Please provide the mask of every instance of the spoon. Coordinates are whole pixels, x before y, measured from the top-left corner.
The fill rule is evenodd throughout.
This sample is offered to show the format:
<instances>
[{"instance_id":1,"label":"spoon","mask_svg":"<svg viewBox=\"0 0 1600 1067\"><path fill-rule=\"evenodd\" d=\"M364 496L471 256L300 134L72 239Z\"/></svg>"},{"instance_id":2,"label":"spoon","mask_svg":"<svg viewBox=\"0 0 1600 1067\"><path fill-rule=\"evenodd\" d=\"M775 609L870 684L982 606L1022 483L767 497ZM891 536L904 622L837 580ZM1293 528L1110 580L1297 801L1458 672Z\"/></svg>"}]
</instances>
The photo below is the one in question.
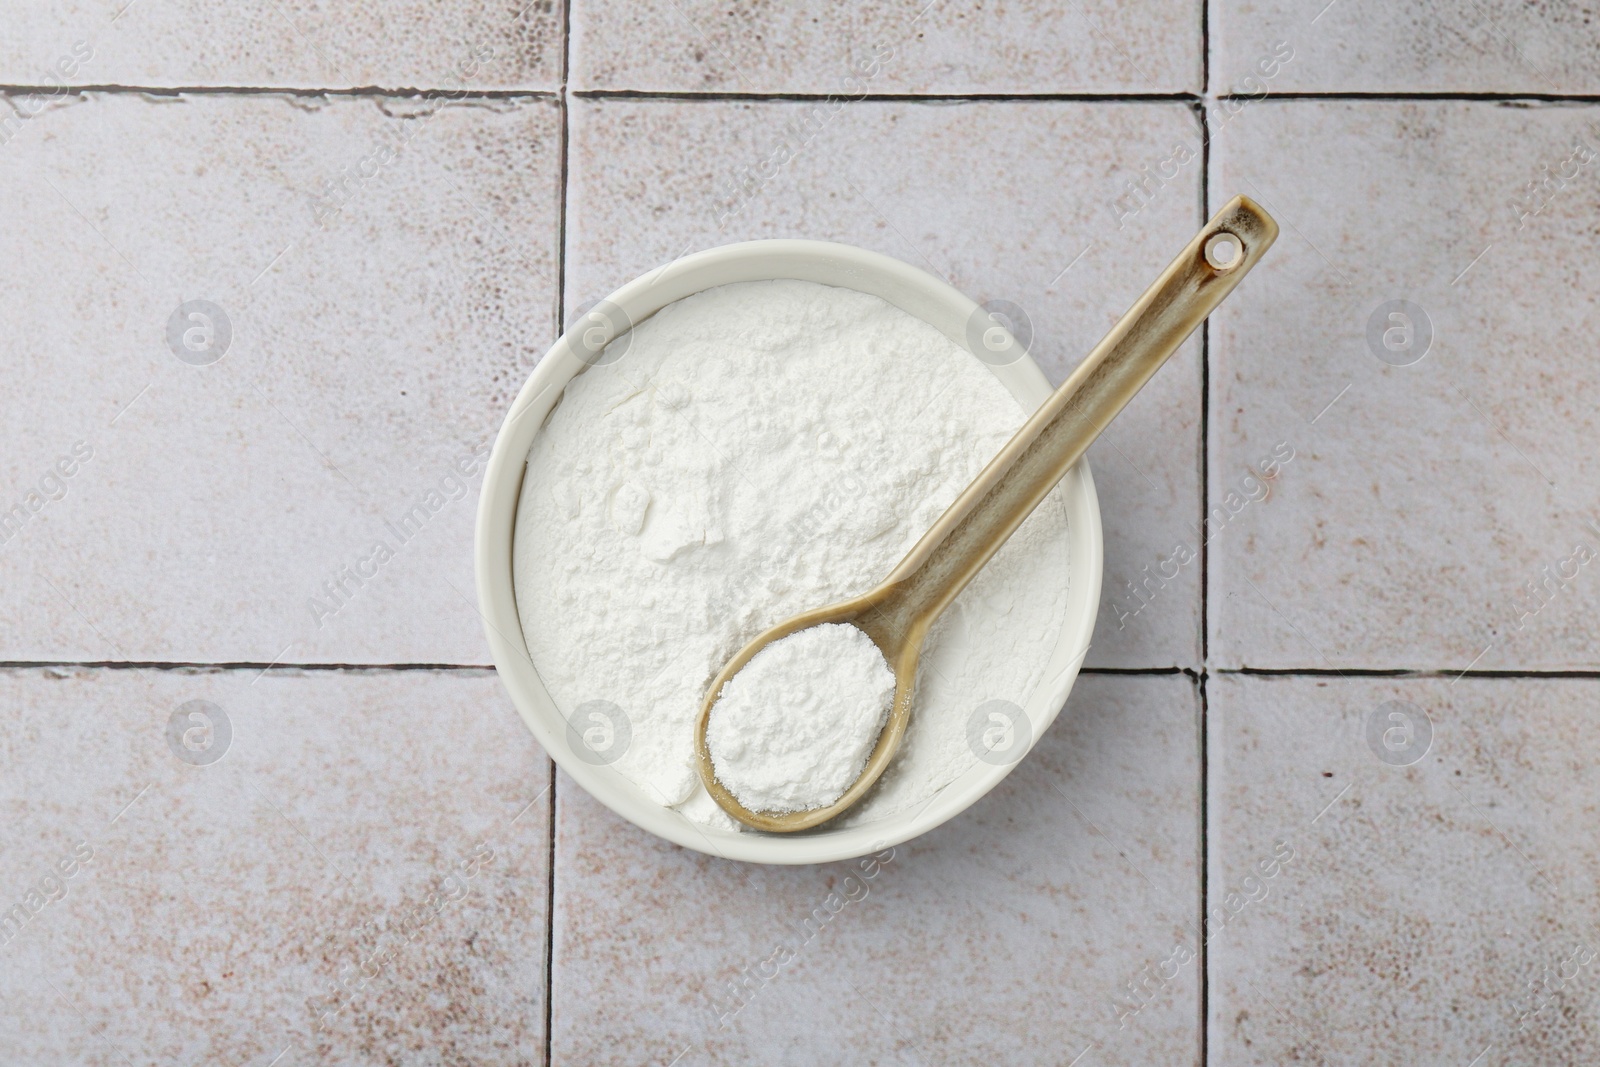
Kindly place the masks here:
<instances>
[{"instance_id":1,"label":"spoon","mask_svg":"<svg viewBox=\"0 0 1600 1067\"><path fill-rule=\"evenodd\" d=\"M1204 227L1058 389L1037 410L925 534L881 584L864 595L796 615L764 631L730 659L711 683L696 723L696 761L700 779L719 807L745 826L771 832L793 832L817 826L848 810L870 789L895 755L909 722L920 650L932 623L1073 466L1119 412L1260 259L1278 235L1277 223L1252 200L1236 195ZM749 811L718 781L705 736L710 714L726 683L767 645L805 628L827 623L853 624L874 642L895 675L895 691L886 723L857 780L833 803L817 809L780 813Z\"/></svg>"}]
</instances>

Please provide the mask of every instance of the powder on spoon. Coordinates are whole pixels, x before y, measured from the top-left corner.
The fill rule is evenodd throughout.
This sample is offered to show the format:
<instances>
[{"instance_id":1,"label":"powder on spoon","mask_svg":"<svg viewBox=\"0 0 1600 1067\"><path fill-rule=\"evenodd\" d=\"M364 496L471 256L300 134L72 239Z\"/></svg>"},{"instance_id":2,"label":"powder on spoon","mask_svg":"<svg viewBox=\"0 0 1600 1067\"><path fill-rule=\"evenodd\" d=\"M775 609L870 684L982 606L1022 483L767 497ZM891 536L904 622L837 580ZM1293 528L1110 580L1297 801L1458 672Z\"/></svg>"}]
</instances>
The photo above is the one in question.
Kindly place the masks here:
<instances>
[{"instance_id":1,"label":"powder on spoon","mask_svg":"<svg viewBox=\"0 0 1600 1067\"><path fill-rule=\"evenodd\" d=\"M800 630L764 647L724 686L707 722L707 745L718 780L748 811L784 813L817 809L833 803L857 780L886 723L896 681L879 649L864 632L849 624L824 624Z\"/></svg>"},{"instance_id":2,"label":"powder on spoon","mask_svg":"<svg viewBox=\"0 0 1600 1067\"><path fill-rule=\"evenodd\" d=\"M627 334L625 351L572 379L530 449L517 514L512 557L516 599L529 654L551 698L579 737L598 746L592 757L636 784L645 795L701 824L737 829L698 782L694 753L694 728L709 684L731 656L762 631L795 614L865 593L884 578L1024 421L1026 412L988 367L933 326L871 295L807 281L733 283L698 293L664 308ZM896 756L876 786L840 820L847 826L914 809L978 762L970 726L985 704L999 699L1026 708L1047 667L1065 619L1069 566L1065 510L1054 495L1042 504L932 627L920 656L912 718Z\"/></svg>"}]
</instances>

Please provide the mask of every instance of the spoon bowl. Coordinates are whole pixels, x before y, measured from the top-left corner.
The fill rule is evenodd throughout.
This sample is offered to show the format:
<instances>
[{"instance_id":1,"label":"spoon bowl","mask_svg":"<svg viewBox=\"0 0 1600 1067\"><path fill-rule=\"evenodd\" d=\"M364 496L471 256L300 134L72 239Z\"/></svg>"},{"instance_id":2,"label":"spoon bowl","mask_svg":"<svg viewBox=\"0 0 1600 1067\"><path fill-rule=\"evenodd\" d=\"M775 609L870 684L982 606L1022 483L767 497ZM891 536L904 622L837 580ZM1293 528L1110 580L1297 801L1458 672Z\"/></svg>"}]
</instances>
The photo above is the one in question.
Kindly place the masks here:
<instances>
[{"instance_id":1,"label":"spoon bowl","mask_svg":"<svg viewBox=\"0 0 1600 1067\"><path fill-rule=\"evenodd\" d=\"M927 626L914 633L894 627L894 587L886 582L865 595L793 616L761 633L728 661L710 685L696 724L696 762L701 781L719 806L748 827L773 832L792 832L818 826L853 806L878 779L897 750L909 722L917 667ZM718 779L706 739L710 715L726 684L765 646L805 629L829 623L849 624L864 632L877 647L895 676L895 688L886 723L855 782L833 803L821 808L781 813L747 810Z\"/></svg>"}]
</instances>

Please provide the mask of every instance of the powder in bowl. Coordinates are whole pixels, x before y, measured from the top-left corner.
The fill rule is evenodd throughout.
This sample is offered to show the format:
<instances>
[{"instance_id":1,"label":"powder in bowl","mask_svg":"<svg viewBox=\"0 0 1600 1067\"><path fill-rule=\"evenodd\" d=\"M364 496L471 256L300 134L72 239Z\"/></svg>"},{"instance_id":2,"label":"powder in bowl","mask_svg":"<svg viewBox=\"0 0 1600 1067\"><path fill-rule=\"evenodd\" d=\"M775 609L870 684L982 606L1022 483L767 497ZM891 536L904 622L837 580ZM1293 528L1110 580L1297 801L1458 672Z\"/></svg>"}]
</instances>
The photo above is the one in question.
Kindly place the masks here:
<instances>
[{"instance_id":1,"label":"powder in bowl","mask_svg":"<svg viewBox=\"0 0 1600 1067\"><path fill-rule=\"evenodd\" d=\"M814 810L832 804L857 780L886 723L896 681L879 649L863 631L849 624L823 624L802 629L764 647L726 684L711 710L706 733L708 750L719 782L749 811L780 813Z\"/></svg>"},{"instance_id":2,"label":"powder in bowl","mask_svg":"<svg viewBox=\"0 0 1600 1067\"><path fill-rule=\"evenodd\" d=\"M694 756L695 725L710 683L728 660L759 633L798 613L864 594L884 578L1022 424L1025 410L988 367L933 326L872 295L810 282L783 280L720 285L670 304L634 328L623 353L572 378L529 450L513 539L513 586L529 656L555 706L574 724L568 736L601 748L574 755L610 767L652 799L698 823L738 830L700 784ZM969 722L979 707L999 699L1026 709L1042 681L1066 618L1069 563L1066 509L1053 493L935 623L921 652L908 731L884 775L838 825L868 822L915 808L970 769L985 769L969 738Z\"/></svg>"}]
</instances>

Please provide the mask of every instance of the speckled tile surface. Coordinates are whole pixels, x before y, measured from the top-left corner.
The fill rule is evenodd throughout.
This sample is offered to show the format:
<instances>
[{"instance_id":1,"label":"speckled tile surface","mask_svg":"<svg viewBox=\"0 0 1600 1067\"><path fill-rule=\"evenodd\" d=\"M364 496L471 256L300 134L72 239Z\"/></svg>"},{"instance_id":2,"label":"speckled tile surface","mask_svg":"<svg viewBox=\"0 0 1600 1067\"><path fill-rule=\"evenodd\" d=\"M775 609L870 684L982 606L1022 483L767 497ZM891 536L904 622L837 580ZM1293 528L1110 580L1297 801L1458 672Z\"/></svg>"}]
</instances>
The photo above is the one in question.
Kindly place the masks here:
<instances>
[{"instance_id":1,"label":"speckled tile surface","mask_svg":"<svg viewBox=\"0 0 1600 1067\"><path fill-rule=\"evenodd\" d=\"M252 6L217 5L185 0L71 0L44 5L13 0L0 6L0 83L49 89L59 86L110 85L173 87L353 88L554 90L560 83L562 45L561 6L549 0L520 0L505 4L455 0L444 4L407 0L370 4L339 0L324 4L292 0Z\"/></svg>"},{"instance_id":2,"label":"speckled tile surface","mask_svg":"<svg viewBox=\"0 0 1600 1067\"><path fill-rule=\"evenodd\" d=\"M1597 817L1588 756L1600 745L1599 682L1591 678L1302 678L1222 675L1210 681L1210 1047L1212 1064L1352 1063L1577 1064L1600 1057L1600 994L1596 993L1597 858L1589 829Z\"/></svg>"},{"instance_id":3,"label":"speckled tile surface","mask_svg":"<svg viewBox=\"0 0 1600 1067\"><path fill-rule=\"evenodd\" d=\"M757 5L721 5L700 0L625 3L618 0L575 0L571 12L573 89L772 93L1014 93L1193 92L1199 89L1201 4L1190 0L1140 0L1131 4L1095 0L1069 5L1027 1L980 7L913 0L832 6L788 1Z\"/></svg>"},{"instance_id":4,"label":"speckled tile surface","mask_svg":"<svg viewBox=\"0 0 1600 1067\"><path fill-rule=\"evenodd\" d=\"M1263 102L1241 113L1215 142L1213 189L1258 194L1285 224L1270 263L1213 320L1210 572L1211 657L1217 666L1502 669L1595 669L1600 657L1592 620L1600 607L1600 587L1590 563L1600 554L1600 467L1593 450L1600 371L1592 358L1593 294L1600 285L1600 209L1594 197L1596 163L1577 156L1560 188L1518 199L1547 166L1556 174L1578 145L1600 143L1600 108L1592 106L1502 106L1485 102ZM1257 478L1274 452L1292 456L1270 479Z\"/></svg>"},{"instance_id":5,"label":"speckled tile surface","mask_svg":"<svg viewBox=\"0 0 1600 1067\"><path fill-rule=\"evenodd\" d=\"M327 97L93 94L69 98L26 124L0 152L0 193L11 208L2 273L10 296L0 353L11 379L0 403L8 440L0 459L4 506L27 505L0 547L0 658L11 660L396 663L487 663L471 582L470 536L478 478L505 404L553 335L560 115L550 102L518 99L444 104Z\"/></svg>"},{"instance_id":6,"label":"speckled tile surface","mask_svg":"<svg viewBox=\"0 0 1600 1067\"><path fill-rule=\"evenodd\" d=\"M557 790L553 1064L690 1062L763 1065L819 1063L1065 1063L1086 1050L1100 1063L1193 1062L1197 1054L1198 970L1191 959L1135 1000L1128 985L1169 959L1196 929L1199 802L1198 693L1188 676L1085 676L1067 708L1025 763L964 817L920 839L860 862L778 869L737 864L667 846L620 820L577 789Z\"/></svg>"},{"instance_id":7,"label":"speckled tile surface","mask_svg":"<svg viewBox=\"0 0 1600 1067\"><path fill-rule=\"evenodd\" d=\"M292 672L57 669L0 671L0 804L7 830L0 843L7 921L0 922L0 1047L9 1063L279 1063L537 1063L543 1052L550 765L515 714L491 672Z\"/></svg>"},{"instance_id":8,"label":"speckled tile surface","mask_svg":"<svg viewBox=\"0 0 1600 1067\"><path fill-rule=\"evenodd\" d=\"M1211 92L1256 95L1262 92L1479 92L1542 94L1592 94L1600 90L1600 71L1594 60L1600 44L1600 19L1587 4L1554 2L1398 0L1218 0L1210 5Z\"/></svg>"},{"instance_id":9,"label":"speckled tile surface","mask_svg":"<svg viewBox=\"0 0 1600 1067\"><path fill-rule=\"evenodd\" d=\"M1033 330L1032 353L1052 380L1059 381L1097 341L1199 225L1199 124L1184 107L1168 104L1093 105L1053 102L943 105L861 102L831 114L804 103L580 101L574 107L568 219L568 307L580 306L684 252L740 240L800 236L851 243L889 254L937 275L981 301L1002 300L1021 307ZM1105 596L1088 664L1123 667L1196 666L1199 658L1199 567L1183 567L1145 602L1127 588L1195 538L1199 511L1199 344L1192 342L1090 452L1106 533ZM1186 150L1194 157L1149 202L1132 211L1124 187L1139 171ZM740 184L776 146L803 142L803 148L769 180ZM1080 191L1070 201L1057 192L1068 185Z\"/></svg>"},{"instance_id":10,"label":"speckled tile surface","mask_svg":"<svg viewBox=\"0 0 1600 1067\"><path fill-rule=\"evenodd\" d=\"M1333 1064L1567 1067L1600 1059L1592 776L1600 666L1600 518L1594 294L1600 291L1600 28L1583 5L1249 1L715 6L698 1L197 5L190 0L0 3L0 817L0 1065L707 1065L712 1064ZM1062 379L1215 207L1238 191L1259 199L1284 227L1264 263L1091 451L1107 542L1104 595L1086 675L1027 760L974 809L878 858L805 868L743 866L665 844L613 815L548 764L491 672L472 585L471 531L484 456L508 404L565 320L641 272L701 247L782 235L847 242L899 257L1023 322L1047 376Z\"/></svg>"}]
</instances>

